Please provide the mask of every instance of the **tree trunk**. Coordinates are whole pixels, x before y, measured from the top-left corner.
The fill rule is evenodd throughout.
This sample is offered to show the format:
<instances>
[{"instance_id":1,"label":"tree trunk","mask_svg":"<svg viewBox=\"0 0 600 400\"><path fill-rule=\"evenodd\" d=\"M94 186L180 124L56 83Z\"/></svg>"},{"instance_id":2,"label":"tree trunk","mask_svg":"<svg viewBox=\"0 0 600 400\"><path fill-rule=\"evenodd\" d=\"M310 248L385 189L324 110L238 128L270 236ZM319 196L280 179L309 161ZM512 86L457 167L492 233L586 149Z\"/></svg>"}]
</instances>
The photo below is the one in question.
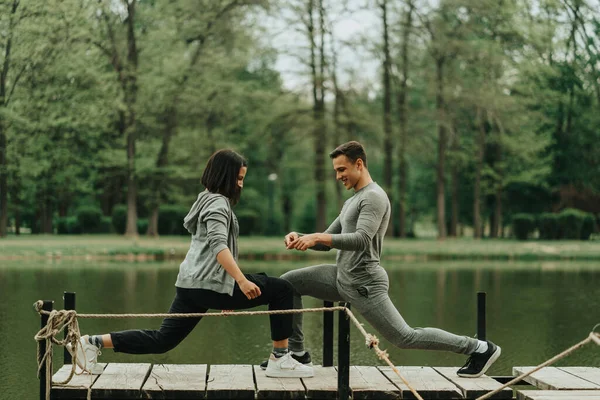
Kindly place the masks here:
<instances>
[{"instance_id":1,"label":"tree trunk","mask_svg":"<svg viewBox=\"0 0 600 400\"><path fill-rule=\"evenodd\" d=\"M6 127L0 118L0 238L7 236L8 212L8 160ZM4 59L0 73L0 108L5 109L8 103L7 90L8 74L10 66L12 41L15 17L19 4L19 0L13 0L9 22L8 32L3 33L7 38L4 46Z\"/></svg>"},{"instance_id":2,"label":"tree trunk","mask_svg":"<svg viewBox=\"0 0 600 400\"><path fill-rule=\"evenodd\" d=\"M483 164L485 152L485 137L486 131L484 123L484 118L482 110L478 106L477 111L477 122L479 126L479 133L477 139L476 167L475 174L473 201L473 218L474 238L482 238L481 206L481 177L483 168Z\"/></svg>"},{"instance_id":3,"label":"tree trunk","mask_svg":"<svg viewBox=\"0 0 600 400\"><path fill-rule=\"evenodd\" d=\"M7 192L8 190L7 167L7 139L4 130L4 125L2 121L0 121L0 237L5 237L7 233L8 215L7 217L8 205L7 206L8 196Z\"/></svg>"},{"instance_id":4,"label":"tree trunk","mask_svg":"<svg viewBox=\"0 0 600 400\"><path fill-rule=\"evenodd\" d=\"M341 121L342 104L343 100L343 94L338 86L337 75L337 54L334 43L333 33L333 29L330 29L332 46L332 65L331 74L333 87L335 95L333 115L334 127L333 142L333 147L336 147L342 143L341 135L343 128ZM336 182L335 187L337 210L341 210L343 203L343 196L342 185ZM285 232L290 232L286 228ZM332 176L335 177L335 171Z\"/></svg>"},{"instance_id":5,"label":"tree trunk","mask_svg":"<svg viewBox=\"0 0 600 400\"><path fill-rule=\"evenodd\" d=\"M151 212L146 233L147 236L154 237L159 237L158 226L159 209L161 201L161 193L162 189L166 183L166 176L164 169L168 164L168 157L170 141L175 133L177 125L177 105L178 97L175 103L171 107L166 110L166 121L160 150L157 159L156 166L157 170L152 182L152 197Z\"/></svg>"},{"instance_id":6,"label":"tree trunk","mask_svg":"<svg viewBox=\"0 0 600 400\"><path fill-rule=\"evenodd\" d=\"M326 228L326 206L324 172L325 150L322 138L326 136L324 120L325 114L323 79L323 74L320 75L317 69L317 50L316 37L313 12L314 12L314 0L308 0L308 21L307 28L310 44L310 63L312 83L313 107L313 119L315 124L313 131L313 140L315 155L315 166L314 175L316 186L316 232L323 232ZM321 66L320 70L322 71L324 61L322 52L324 51L321 40ZM319 11L320 19L322 22L322 2L319 0Z\"/></svg>"},{"instance_id":7,"label":"tree trunk","mask_svg":"<svg viewBox=\"0 0 600 400\"><path fill-rule=\"evenodd\" d=\"M128 14L127 19L127 65L124 76L125 102L127 110L126 127L125 132L127 136L127 182L128 186L127 197L127 222L125 236L138 237L137 224L137 176L135 166L136 141L137 137L136 126L137 77L138 57L135 34L135 12L136 0L132 0L127 3Z\"/></svg>"},{"instance_id":8,"label":"tree trunk","mask_svg":"<svg viewBox=\"0 0 600 400\"><path fill-rule=\"evenodd\" d=\"M387 0L383 0L380 4L382 12L383 36L383 51L384 55L383 66L383 84L384 96L383 100L384 134L383 147L384 157L384 188L388 196L390 203L393 204L392 197L392 181L393 153L392 132L391 109L391 80L390 76L391 70L391 59L389 47L389 41L387 7ZM389 224L386 232L386 236L393 235L393 219L391 219L392 223Z\"/></svg>"},{"instance_id":9,"label":"tree trunk","mask_svg":"<svg viewBox=\"0 0 600 400\"><path fill-rule=\"evenodd\" d=\"M445 207L445 172L446 146L447 136L446 138L445 116L444 107L445 109L444 92L443 94L444 87L443 76L444 58L440 57L436 61L436 103L438 131L438 156L436 193L437 191L437 216L438 238L443 240L446 236Z\"/></svg>"},{"instance_id":10,"label":"tree trunk","mask_svg":"<svg viewBox=\"0 0 600 400\"><path fill-rule=\"evenodd\" d=\"M458 168L455 162L452 166L451 177L452 175L451 209L452 208L451 222L449 232L449 236L454 237L458 236L459 205L459 177Z\"/></svg>"},{"instance_id":11,"label":"tree trunk","mask_svg":"<svg viewBox=\"0 0 600 400\"><path fill-rule=\"evenodd\" d=\"M406 159L407 149L407 137L408 109L407 105L408 77L409 66L408 63L409 49L408 45L412 26L412 15L414 8L412 1L409 1L403 33L403 38L401 54L402 61L400 87L397 96L397 103L399 118L399 125L400 145L398 149L399 167L399 176L400 180L399 184L398 231L400 237L406 237L406 201L407 175L407 163Z\"/></svg>"}]
</instances>

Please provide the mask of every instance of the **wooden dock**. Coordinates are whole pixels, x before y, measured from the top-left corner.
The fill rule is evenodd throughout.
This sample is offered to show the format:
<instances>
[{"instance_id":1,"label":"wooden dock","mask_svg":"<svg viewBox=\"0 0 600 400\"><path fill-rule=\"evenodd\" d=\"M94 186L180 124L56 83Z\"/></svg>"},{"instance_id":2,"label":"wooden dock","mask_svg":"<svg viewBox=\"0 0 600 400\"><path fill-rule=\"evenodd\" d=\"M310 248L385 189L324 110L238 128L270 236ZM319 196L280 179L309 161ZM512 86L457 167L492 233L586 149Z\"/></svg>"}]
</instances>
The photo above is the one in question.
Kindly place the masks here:
<instances>
[{"instance_id":1,"label":"wooden dock","mask_svg":"<svg viewBox=\"0 0 600 400\"><path fill-rule=\"evenodd\" d=\"M337 368L315 366L315 376L311 378L268 378L259 366L243 365L197 365L135 364L111 363L102 365L104 369L101 375L76 375L67 386L53 386L51 393L52 399L85 399L90 386L92 390L92 399L301 399L337 399L338 393ZM499 387L500 383L486 376L475 379L460 378L455 374L458 368L400 367L400 371L424 399L473 399ZM361 366L351 366L350 371L350 386L352 399L415 399L409 389L389 367ZM64 380L70 371L71 365L64 365L54 376L53 381ZM513 399L513 390L506 389L492 398L497 399Z\"/></svg>"},{"instance_id":2,"label":"wooden dock","mask_svg":"<svg viewBox=\"0 0 600 400\"><path fill-rule=\"evenodd\" d=\"M87 399L88 387L92 387L91 399L318 399L336 399L338 395L337 368L315 366L315 378L268 378L259 366L243 365L176 365L139 363L139 364L110 363L101 365L104 369L101 375L77 375L65 386L52 386L51 399ZM548 367L524 379L532 385L532 389L512 391L509 387L491 398L496 399L541 400L600 400L600 368L584 367ZM399 367L400 372L424 399L474 399L501 386L496 380L486 376L477 379L461 378L456 375L457 367ZM390 367L361 366L351 366L350 371L350 386L352 399L412 399L416 398ZM71 366L64 365L53 377L54 381L64 380L68 376ZM514 367L514 375L529 371L532 367Z\"/></svg>"},{"instance_id":3,"label":"wooden dock","mask_svg":"<svg viewBox=\"0 0 600 400\"><path fill-rule=\"evenodd\" d=\"M546 367L525 378L524 380L537 388L537 390L517 390L517 400L574 400L578 399L585 400L600 400L600 368L586 367ZM513 367L513 374L518 375L532 370L535 367Z\"/></svg>"}]
</instances>

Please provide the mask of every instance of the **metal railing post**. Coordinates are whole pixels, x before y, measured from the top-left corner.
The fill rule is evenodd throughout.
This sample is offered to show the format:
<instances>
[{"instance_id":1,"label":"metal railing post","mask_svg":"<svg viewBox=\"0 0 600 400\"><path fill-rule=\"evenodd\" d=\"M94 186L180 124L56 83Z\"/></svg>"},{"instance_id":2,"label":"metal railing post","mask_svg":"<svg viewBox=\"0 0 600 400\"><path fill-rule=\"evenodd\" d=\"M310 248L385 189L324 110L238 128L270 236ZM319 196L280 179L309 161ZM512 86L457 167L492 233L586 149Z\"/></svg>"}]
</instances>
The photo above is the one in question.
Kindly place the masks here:
<instances>
[{"instance_id":1,"label":"metal railing post","mask_svg":"<svg viewBox=\"0 0 600 400\"><path fill-rule=\"evenodd\" d=\"M486 292L478 292L477 295L477 336L478 340L486 341Z\"/></svg>"},{"instance_id":2,"label":"metal railing post","mask_svg":"<svg viewBox=\"0 0 600 400\"><path fill-rule=\"evenodd\" d=\"M47 370L45 361L42 363L43 358L47 348L46 345L46 340L39 341L38 354L38 364L42 364L39 372L40 386L40 400L46 400L46 376ZM54 301L50 300L44 300L42 310L47 311L52 311L54 303ZM41 314L41 329L45 328L48 322L49 316L45 314Z\"/></svg>"},{"instance_id":3,"label":"metal railing post","mask_svg":"<svg viewBox=\"0 0 600 400\"><path fill-rule=\"evenodd\" d=\"M323 367L328 367L333 366L333 346L334 312L323 312L323 361L322 363ZM334 303L329 301L324 301L324 307L333 307Z\"/></svg>"},{"instance_id":4,"label":"metal railing post","mask_svg":"<svg viewBox=\"0 0 600 400\"><path fill-rule=\"evenodd\" d=\"M64 309L67 310L76 310L76 294L73 292L67 292L65 291L63 295ZM64 360L63 364L72 364L72 357L66 347L64 349ZM67 331L65 328L64 335L65 340L67 336Z\"/></svg>"},{"instance_id":5,"label":"metal railing post","mask_svg":"<svg viewBox=\"0 0 600 400\"><path fill-rule=\"evenodd\" d=\"M340 400L348 400L350 397L349 375L350 365L350 319L344 310L339 311L338 332L338 395ZM350 309L350 303L346 303L346 307ZM341 306L344 303L340 303Z\"/></svg>"}]
</instances>

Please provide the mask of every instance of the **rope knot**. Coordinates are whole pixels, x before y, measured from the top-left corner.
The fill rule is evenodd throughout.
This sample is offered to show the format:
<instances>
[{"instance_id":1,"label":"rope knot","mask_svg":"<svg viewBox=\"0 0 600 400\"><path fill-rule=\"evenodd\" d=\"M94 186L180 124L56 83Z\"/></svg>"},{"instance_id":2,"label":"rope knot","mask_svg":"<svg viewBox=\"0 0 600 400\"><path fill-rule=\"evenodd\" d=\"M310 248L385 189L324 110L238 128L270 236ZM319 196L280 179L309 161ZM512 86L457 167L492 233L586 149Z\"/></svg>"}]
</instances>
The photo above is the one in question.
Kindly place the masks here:
<instances>
[{"instance_id":1,"label":"rope knot","mask_svg":"<svg viewBox=\"0 0 600 400\"><path fill-rule=\"evenodd\" d=\"M365 338L366 338L366 346L370 349L371 349L379 344L379 340L375 335L367 334Z\"/></svg>"}]
</instances>

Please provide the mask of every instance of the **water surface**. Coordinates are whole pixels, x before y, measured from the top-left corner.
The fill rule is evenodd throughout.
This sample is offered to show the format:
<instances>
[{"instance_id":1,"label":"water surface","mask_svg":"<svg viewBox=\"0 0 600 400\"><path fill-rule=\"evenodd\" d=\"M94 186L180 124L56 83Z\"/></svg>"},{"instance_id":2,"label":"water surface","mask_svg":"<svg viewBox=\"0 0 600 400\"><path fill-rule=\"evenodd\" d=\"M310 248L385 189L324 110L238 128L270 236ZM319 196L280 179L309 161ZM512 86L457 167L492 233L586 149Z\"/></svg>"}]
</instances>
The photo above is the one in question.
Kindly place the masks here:
<instances>
[{"instance_id":1,"label":"water surface","mask_svg":"<svg viewBox=\"0 0 600 400\"><path fill-rule=\"evenodd\" d=\"M488 292L488 337L502 346L503 355L488 373L495 375L509 375L513 366L538 364L585 338L595 324L600 323L600 266L595 263L545 263L467 262L411 263L390 261L385 266L390 277L390 296L408 323L414 326L431 326L466 335L474 335L476 331L476 292ZM39 328L39 319L31 306L37 299L54 299L57 308L62 308L62 291L77 292L77 310L83 313L144 313L167 312L173 297L178 263L131 263L84 261L55 261L2 261L0 272L0 399L37 399L38 382L36 378L36 346L33 337ZM101 362L118 362L248 364L261 362L270 351L268 316L241 317L205 318L182 344L166 354L137 356L104 351ZM380 347L389 351L391 360L397 365L461 366L465 360L464 356L450 353L415 350L399 350L383 340ZM100 334L115 330L157 327L161 321L156 319L96 320L83 319L79 321L82 333ZM317 364L322 360L322 314L305 314L306 344ZM372 351L367 349L357 330L352 328L351 363L357 365L382 365ZM558 364L600 367L600 347L589 345ZM243 262L243 269L248 272L264 271L275 277L304 263ZM305 307L321 306L322 302L308 298ZM62 362L62 350L55 350L55 360ZM365 323L367 331L378 334Z\"/></svg>"}]
</instances>

